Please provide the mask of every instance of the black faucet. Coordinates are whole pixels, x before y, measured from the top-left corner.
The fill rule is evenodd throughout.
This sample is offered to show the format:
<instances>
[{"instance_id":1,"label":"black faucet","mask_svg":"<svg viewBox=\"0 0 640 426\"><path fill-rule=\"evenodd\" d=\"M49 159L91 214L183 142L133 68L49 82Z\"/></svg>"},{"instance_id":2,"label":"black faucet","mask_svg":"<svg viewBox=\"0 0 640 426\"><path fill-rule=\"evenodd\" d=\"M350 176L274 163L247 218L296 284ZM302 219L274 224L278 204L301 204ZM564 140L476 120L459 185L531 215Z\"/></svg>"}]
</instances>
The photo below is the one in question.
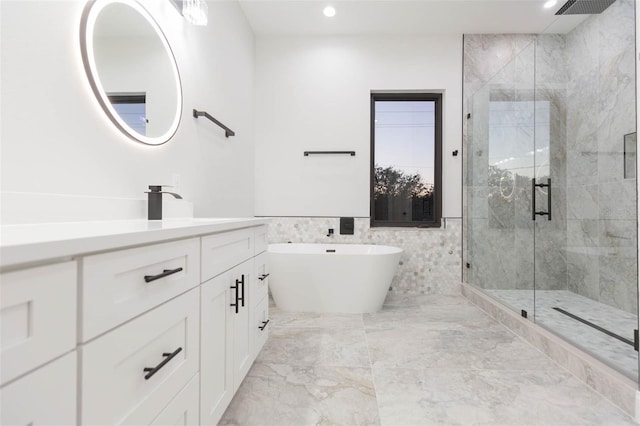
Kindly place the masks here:
<instances>
[{"instance_id":1,"label":"black faucet","mask_svg":"<svg viewBox=\"0 0 640 426\"><path fill-rule=\"evenodd\" d=\"M150 185L149 187L150 191L146 192L148 195L148 220L162 220L162 194L169 194L173 196L177 199L183 199L179 194L166 191L162 191L163 186L159 185Z\"/></svg>"}]
</instances>

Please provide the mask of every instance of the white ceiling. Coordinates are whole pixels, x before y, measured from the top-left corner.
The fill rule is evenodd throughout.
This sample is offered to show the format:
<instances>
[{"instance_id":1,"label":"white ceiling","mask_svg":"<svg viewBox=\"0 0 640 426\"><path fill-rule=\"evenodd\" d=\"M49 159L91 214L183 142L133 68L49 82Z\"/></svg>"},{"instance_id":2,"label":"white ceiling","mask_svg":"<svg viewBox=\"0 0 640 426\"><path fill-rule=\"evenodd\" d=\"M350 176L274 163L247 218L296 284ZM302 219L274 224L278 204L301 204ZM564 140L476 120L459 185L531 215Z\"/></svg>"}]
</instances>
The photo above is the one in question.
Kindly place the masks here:
<instances>
[{"instance_id":1,"label":"white ceiling","mask_svg":"<svg viewBox=\"0 0 640 426\"><path fill-rule=\"evenodd\" d=\"M554 16L555 12L564 4L564 0L559 0L555 7L548 9L541 7L546 0L239 0L251 26L257 35L345 35L436 34L519 33L567 33L587 17L583 15ZM338 11L334 18L326 18L322 12L325 6L331 4Z\"/></svg>"}]
</instances>

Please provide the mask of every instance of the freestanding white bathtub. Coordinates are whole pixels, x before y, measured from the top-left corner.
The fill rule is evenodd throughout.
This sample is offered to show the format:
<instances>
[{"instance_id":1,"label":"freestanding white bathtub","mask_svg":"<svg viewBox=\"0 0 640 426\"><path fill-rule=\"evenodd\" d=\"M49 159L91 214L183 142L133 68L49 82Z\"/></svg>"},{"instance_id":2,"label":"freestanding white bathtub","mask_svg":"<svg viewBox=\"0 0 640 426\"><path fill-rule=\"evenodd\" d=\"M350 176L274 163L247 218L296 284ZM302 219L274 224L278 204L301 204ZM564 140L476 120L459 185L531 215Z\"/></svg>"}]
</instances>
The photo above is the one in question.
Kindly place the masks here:
<instances>
[{"instance_id":1,"label":"freestanding white bathtub","mask_svg":"<svg viewBox=\"0 0 640 426\"><path fill-rule=\"evenodd\" d=\"M290 243L288 244L270 244L268 248L268 256L270 272L269 286L276 305L286 311L342 313L365 313L377 311L381 308L393 278L403 249L387 246L355 244L312 244Z\"/></svg>"}]
</instances>

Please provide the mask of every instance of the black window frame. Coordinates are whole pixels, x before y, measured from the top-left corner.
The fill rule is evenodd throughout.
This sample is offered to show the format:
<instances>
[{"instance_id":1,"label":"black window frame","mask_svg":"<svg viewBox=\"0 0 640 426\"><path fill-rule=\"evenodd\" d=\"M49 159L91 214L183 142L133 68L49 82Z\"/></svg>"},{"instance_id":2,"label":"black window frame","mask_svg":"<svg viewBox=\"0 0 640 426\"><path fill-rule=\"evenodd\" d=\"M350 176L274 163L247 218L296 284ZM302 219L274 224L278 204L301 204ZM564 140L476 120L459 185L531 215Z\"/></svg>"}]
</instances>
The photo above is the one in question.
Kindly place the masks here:
<instances>
[{"instance_id":1,"label":"black window frame","mask_svg":"<svg viewBox=\"0 0 640 426\"><path fill-rule=\"evenodd\" d=\"M370 120L370 227L385 227L441 228L442 215L442 93L372 93L370 97L371 107ZM375 105L377 101L435 101L434 170L434 217L432 221L388 221L376 220L375 215L374 181L375 159Z\"/></svg>"}]
</instances>

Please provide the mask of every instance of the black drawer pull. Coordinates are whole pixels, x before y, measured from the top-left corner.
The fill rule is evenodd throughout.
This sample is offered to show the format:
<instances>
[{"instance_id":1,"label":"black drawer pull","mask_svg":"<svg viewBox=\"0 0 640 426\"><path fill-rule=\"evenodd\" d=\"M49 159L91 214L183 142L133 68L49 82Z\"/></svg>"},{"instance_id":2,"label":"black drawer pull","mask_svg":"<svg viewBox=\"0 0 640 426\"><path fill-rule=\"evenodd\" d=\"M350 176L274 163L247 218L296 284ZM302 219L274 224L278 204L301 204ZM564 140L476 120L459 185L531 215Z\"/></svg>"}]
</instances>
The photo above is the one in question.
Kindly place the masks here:
<instances>
[{"instance_id":1,"label":"black drawer pull","mask_svg":"<svg viewBox=\"0 0 640 426\"><path fill-rule=\"evenodd\" d=\"M158 371L163 367L172 359L179 353L182 351L181 346L172 353L163 353L162 356L166 358L156 366L152 368L146 367L143 371L147 373L144 377L146 381L151 378Z\"/></svg>"},{"instance_id":2,"label":"black drawer pull","mask_svg":"<svg viewBox=\"0 0 640 426\"><path fill-rule=\"evenodd\" d=\"M183 270L183 269L184 268L181 267L171 270L166 269L161 273L157 275L145 275L144 277L144 281L148 283L161 278L177 273Z\"/></svg>"},{"instance_id":3,"label":"black drawer pull","mask_svg":"<svg viewBox=\"0 0 640 426\"><path fill-rule=\"evenodd\" d=\"M263 325L258 327L261 331L265 331L264 330L269 322L270 322L269 318L268 320L262 322Z\"/></svg>"},{"instance_id":4,"label":"black drawer pull","mask_svg":"<svg viewBox=\"0 0 640 426\"><path fill-rule=\"evenodd\" d=\"M270 274L268 273L266 274L262 274L258 279L261 281L265 280Z\"/></svg>"},{"instance_id":5,"label":"black drawer pull","mask_svg":"<svg viewBox=\"0 0 640 426\"><path fill-rule=\"evenodd\" d=\"M235 290L235 303L231 303L230 305L231 307L235 307L235 313L238 314L239 312L239 303L240 299L239 294L239 282L240 281L236 280L236 285L234 286L230 286L231 290Z\"/></svg>"}]
</instances>

